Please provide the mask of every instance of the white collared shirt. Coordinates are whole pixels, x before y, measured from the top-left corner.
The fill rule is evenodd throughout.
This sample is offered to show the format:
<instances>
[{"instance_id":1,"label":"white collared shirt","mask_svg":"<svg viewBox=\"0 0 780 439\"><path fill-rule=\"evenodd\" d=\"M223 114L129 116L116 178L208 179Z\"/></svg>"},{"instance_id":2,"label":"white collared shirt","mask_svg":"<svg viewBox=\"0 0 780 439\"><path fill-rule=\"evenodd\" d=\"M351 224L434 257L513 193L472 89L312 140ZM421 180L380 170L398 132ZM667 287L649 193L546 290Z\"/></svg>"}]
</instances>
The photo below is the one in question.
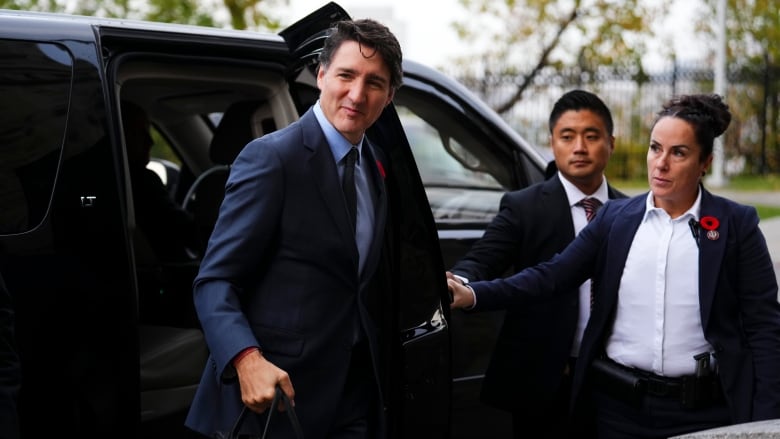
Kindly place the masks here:
<instances>
[{"instance_id":1,"label":"white collared shirt","mask_svg":"<svg viewBox=\"0 0 780 439\"><path fill-rule=\"evenodd\" d=\"M608 201L608 186L605 177L599 187L592 195L586 195L573 184L566 179L559 171L558 175L566 194L570 206L574 229L575 237L588 224L584 208L575 204L587 197L591 197L596 198L604 204ZM581 342L590 314L591 280L586 280L579 288L579 315L575 334L571 349L571 356L577 357L579 352Z\"/></svg>"},{"instance_id":2,"label":"white collared shirt","mask_svg":"<svg viewBox=\"0 0 780 439\"><path fill-rule=\"evenodd\" d=\"M700 210L701 190L692 208L674 220L663 210L654 206L652 191L648 194L645 215L635 235L626 260L619 288L617 309L613 329L606 346L606 352L609 357L619 363L670 377L693 374L697 366L692 356L713 350L703 335L699 299L699 250L689 224L691 218L698 220Z\"/></svg>"}]
</instances>

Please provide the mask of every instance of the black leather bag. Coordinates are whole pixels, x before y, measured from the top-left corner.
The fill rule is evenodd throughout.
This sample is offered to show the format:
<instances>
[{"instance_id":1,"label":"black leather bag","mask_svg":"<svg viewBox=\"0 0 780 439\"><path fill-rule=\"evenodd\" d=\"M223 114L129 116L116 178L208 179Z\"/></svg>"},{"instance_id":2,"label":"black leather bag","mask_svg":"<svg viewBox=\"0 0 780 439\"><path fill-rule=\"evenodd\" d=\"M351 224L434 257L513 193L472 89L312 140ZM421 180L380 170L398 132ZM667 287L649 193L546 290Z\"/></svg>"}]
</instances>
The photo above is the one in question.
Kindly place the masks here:
<instances>
[{"instance_id":1,"label":"black leather bag","mask_svg":"<svg viewBox=\"0 0 780 439\"><path fill-rule=\"evenodd\" d=\"M299 439L303 439L303 433L295 410L286 394L277 385L275 395L270 406L266 412L266 418L262 434L259 439L272 439L268 434L270 424L274 414L278 412L278 407L280 402L284 403L286 407L286 412L296 437ZM244 405L241 411L229 433L226 435L220 432L215 435L215 439L238 439L240 429L246 417L251 411Z\"/></svg>"}]
</instances>

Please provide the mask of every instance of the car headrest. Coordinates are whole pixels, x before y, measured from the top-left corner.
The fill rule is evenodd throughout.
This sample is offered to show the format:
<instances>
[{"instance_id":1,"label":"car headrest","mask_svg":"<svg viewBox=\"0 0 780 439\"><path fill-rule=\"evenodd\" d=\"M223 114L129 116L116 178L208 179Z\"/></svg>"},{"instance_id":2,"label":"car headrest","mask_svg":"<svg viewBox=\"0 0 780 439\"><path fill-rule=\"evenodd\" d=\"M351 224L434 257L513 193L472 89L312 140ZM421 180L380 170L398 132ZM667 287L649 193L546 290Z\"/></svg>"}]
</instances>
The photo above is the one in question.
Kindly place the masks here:
<instances>
[{"instance_id":1,"label":"car headrest","mask_svg":"<svg viewBox=\"0 0 780 439\"><path fill-rule=\"evenodd\" d=\"M256 100L234 102L224 113L216 128L210 144L209 154L211 159L214 163L226 165L232 164L236 157L246 144L263 133L253 133L253 116L263 102Z\"/></svg>"}]
</instances>

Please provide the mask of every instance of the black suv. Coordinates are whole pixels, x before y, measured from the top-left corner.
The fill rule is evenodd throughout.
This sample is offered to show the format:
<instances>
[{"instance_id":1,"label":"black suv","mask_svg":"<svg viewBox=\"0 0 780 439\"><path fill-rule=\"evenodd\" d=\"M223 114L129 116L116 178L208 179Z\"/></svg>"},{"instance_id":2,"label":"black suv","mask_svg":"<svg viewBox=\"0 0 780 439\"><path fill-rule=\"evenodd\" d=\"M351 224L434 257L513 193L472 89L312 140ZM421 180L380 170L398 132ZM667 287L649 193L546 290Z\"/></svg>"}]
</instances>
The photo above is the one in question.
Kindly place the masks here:
<instances>
[{"instance_id":1,"label":"black suv","mask_svg":"<svg viewBox=\"0 0 780 439\"><path fill-rule=\"evenodd\" d=\"M143 107L151 119L158 158L150 164L166 183L172 197L195 216L202 236L210 234L232 159L250 139L291 123L317 99L314 71L325 28L348 14L331 2L278 35L187 26L0 10L0 267L0 272L13 298L16 323L15 332L22 373L19 413L23 437L74 434L83 437L187 437L181 425L208 354L192 308L191 285L198 268L198 248L192 249L190 259L173 263L158 259L136 221L119 103L127 98ZM455 81L418 63L405 61L404 86L369 134L393 162L394 173L386 179L391 191L392 226L398 231L397 279L389 279L397 295L385 319L397 342L388 369L395 371L389 397L392 435L399 438L490 436L509 427L506 419L478 404L478 390L502 313L467 316L449 312L444 271L466 251L495 213L501 193L542 180L546 161L491 110Z\"/></svg>"}]
</instances>

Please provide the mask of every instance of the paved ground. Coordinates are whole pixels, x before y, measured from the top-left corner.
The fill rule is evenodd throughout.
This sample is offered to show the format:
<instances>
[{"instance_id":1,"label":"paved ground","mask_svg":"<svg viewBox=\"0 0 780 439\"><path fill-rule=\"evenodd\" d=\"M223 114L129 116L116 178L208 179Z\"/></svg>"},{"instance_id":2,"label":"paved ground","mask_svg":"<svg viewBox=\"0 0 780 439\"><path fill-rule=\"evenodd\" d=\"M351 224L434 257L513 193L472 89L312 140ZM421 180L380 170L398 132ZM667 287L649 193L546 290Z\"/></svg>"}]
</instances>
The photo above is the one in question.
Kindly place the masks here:
<instances>
[{"instance_id":1,"label":"paved ground","mask_svg":"<svg viewBox=\"0 0 780 439\"><path fill-rule=\"evenodd\" d=\"M776 274L779 282L780 282L780 217L774 217L758 223L765 236L774 265Z\"/></svg>"},{"instance_id":2,"label":"paved ground","mask_svg":"<svg viewBox=\"0 0 780 439\"><path fill-rule=\"evenodd\" d=\"M760 421L735 425L713 429L673 437L669 439L744 439L748 438L753 439L776 439L780 438L780 418L774 420Z\"/></svg>"}]
</instances>

